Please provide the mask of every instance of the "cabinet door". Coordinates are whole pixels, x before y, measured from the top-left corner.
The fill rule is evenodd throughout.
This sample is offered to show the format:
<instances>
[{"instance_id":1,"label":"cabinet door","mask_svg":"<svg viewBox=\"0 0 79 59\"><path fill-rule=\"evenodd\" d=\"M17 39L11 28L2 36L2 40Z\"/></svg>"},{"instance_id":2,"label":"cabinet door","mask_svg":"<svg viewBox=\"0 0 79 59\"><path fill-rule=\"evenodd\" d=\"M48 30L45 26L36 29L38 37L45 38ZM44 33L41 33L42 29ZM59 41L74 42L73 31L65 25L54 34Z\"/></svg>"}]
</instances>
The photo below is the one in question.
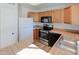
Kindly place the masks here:
<instances>
[{"instance_id":1,"label":"cabinet door","mask_svg":"<svg viewBox=\"0 0 79 59\"><path fill-rule=\"evenodd\" d=\"M68 7L64 9L64 23L71 24L71 7Z\"/></svg>"},{"instance_id":2,"label":"cabinet door","mask_svg":"<svg viewBox=\"0 0 79 59\"><path fill-rule=\"evenodd\" d=\"M33 32L33 37L34 41L39 41L39 29L34 29Z\"/></svg>"},{"instance_id":3,"label":"cabinet door","mask_svg":"<svg viewBox=\"0 0 79 59\"><path fill-rule=\"evenodd\" d=\"M18 37L17 39L18 35L18 34L17 28L18 29L17 25L18 27L17 23L18 19L17 6L15 5L4 4L3 3L4 7L2 7L0 11L2 12L0 13L1 19L1 48L5 47L12 44L17 42L18 40L17 41Z\"/></svg>"},{"instance_id":4,"label":"cabinet door","mask_svg":"<svg viewBox=\"0 0 79 59\"><path fill-rule=\"evenodd\" d=\"M52 11L51 10L49 11L40 12L40 17L47 16L52 16Z\"/></svg>"},{"instance_id":5,"label":"cabinet door","mask_svg":"<svg viewBox=\"0 0 79 59\"><path fill-rule=\"evenodd\" d=\"M74 4L76 5L72 5L71 7L72 13L72 17L71 15L72 19L72 24L78 24L79 26L79 4Z\"/></svg>"},{"instance_id":6,"label":"cabinet door","mask_svg":"<svg viewBox=\"0 0 79 59\"><path fill-rule=\"evenodd\" d=\"M39 13L35 12L29 12L28 15L28 17L33 17L33 21L38 22L39 22Z\"/></svg>"},{"instance_id":7,"label":"cabinet door","mask_svg":"<svg viewBox=\"0 0 79 59\"><path fill-rule=\"evenodd\" d=\"M39 12L39 15L41 21L41 17L45 16L44 12Z\"/></svg>"},{"instance_id":8,"label":"cabinet door","mask_svg":"<svg viewBox=\"0 0 79 59\"><path fill-rule=\"evenodd\" d=\"M44 12L44 16L52 16L52 11L50 10L51 11L46 11Z\"/></svg>"},{"instance_id":9,"label":"cabinet door","mask_svg":"<svg viewBox=\"0 0 79 59\"><path fill-rule=\"evenodd\" d=\"M28 12L28 17L33 17L34 15L34 13L32 12Z\"/></svg>"},{"instance_id":10,"label":"cabinet door","mask_svg":"<svg viewBox=\"0 0 79 59\"><path fill-rule=\"evenodd\" d=\"M52 18L54 23L57 23L58 22L57 17L57 15L56 10L53 10L52 13Z\"/></svg>"},{"instance_id":11,"label":"cabinet door","mask_svg":"<svg viewBox=\"0 0 79 59\"><path fill-rule=\"evenodd\" d=\"M48 10L50 11L39 12L39 18L41 21L41 17L52 16L52 10Z\"/></svg>"},{"instance_id":12,"label":"cabinet door","mask_svg":"<svg viewBox=\"0 0 79 59\"><path fill-rule=\"evenodd\" d=\"M35 22L39 22L40 21L39 18L39 13L35 12L34 15L34 20Z\"/></svg>"},{"instance_id":13,"label":"cabinet door","mask_svg":"<svg viewBox=\"0 0 79 59\"><path fill-rule=\"evenodd\" d=\"M62 17L63 16L62 13L63 15L62 9L56 9L58 10L53 10L52 13L52 19L54 23L62 23L63 22Z\"/></svg>"}]
</instances>

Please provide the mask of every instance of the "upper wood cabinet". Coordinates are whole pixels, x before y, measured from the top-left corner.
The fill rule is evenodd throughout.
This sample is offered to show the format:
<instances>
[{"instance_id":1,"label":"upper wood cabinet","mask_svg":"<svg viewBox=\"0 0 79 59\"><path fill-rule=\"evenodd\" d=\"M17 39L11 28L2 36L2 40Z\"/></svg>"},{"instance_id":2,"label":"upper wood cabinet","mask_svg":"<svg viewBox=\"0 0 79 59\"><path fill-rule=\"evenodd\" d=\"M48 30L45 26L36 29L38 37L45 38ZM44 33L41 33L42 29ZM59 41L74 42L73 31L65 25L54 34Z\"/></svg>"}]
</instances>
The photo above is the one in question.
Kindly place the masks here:
<instances>
[{"instance_id":1,"label":"upper wood cabinet","mask_svg":"<svg viewBox=\"0 0 79 59\"><path fill-rule=\"evenodd\" d=\"M52 10L52 19L53 23L62 23L63 21L63 9L55 9L57 10Z\"/></svg>"},{"instance_id":2,"label":"upper wood cabinet","mask_svg":"<svg viewBox=\"0 0 79 59\"><path fill-rule=\"evenodd\" d=\"M37 13L34 13L34 21L39 22L40 21L39 18L39 13L35 12Z\"/></svg>"},{"instance_id":3,"label":"upper wood cabinet","mask_svg":"<svg viewBox=\"0 0 79 59\"><path fill-rule=\"evenodd\" d=\"M37 12L29 12L28 15L28 17L33 17L33 21L38 22L39 22L39 13Z\"/></svg>"},{"instance_id":4,"label":"upper wood cabinet","mask_svg":"<svg viewBox=\"0 0 79 59\"><path fill-rule=\"evenodd\" d=\"M72 13L72 17L71 15L72 19L72 24L78 24L79 26L79 4L75 4L71 6L72 12L71 10Z\"/></svg>"},{"instance_id":5,"label":"upper wood cabinet","mask_svg":"<svg viewBox=\"0 0 79 59\"><path fill-rule=\"evenodd\" d=\"M34 17L34 12L28 12L28 17Z\"/></svg>"},{"instance_id":6,"label":"upper wood cabinet","mask_svg":"<svg viewBox=\"0 0 79 59\"><path fill-rule=\"evenodd\" d=\"M72 20L71 22L71 7L66 7L68 8L64 8L64 23L71 24Z\"/></svg>"},{"instance_id":7,"label":"upper wood cabinet","mask_svg":"<svg viewBox=\"0 0 79 59\"><path fill-rule=\"evenodd\" d=\"M40 14L40 17L47 16L51 16L52 14L52 10L48 11L46 11L38 13Z\"/></svg>"},{"instance_id":8,"label":"upper wood cabinet","mask_svg":"<svg viewBox=\"0 0 79 59\"><path fill-rule=\"evenodd\" d=\"M50 11L39 12L39 16L41 20L41 17L48 16L52 16L52 10L48 10Z\"/></svg>"}]
</instances>

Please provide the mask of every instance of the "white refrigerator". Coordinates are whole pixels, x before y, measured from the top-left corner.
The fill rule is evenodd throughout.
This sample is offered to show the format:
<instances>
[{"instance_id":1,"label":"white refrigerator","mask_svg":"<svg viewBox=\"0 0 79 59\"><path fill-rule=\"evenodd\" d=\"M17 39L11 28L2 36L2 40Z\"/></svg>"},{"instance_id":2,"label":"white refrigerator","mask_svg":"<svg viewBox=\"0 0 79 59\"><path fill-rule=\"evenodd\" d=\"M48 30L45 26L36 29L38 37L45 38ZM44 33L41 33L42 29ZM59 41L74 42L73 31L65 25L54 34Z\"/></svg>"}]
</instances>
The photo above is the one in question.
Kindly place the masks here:
<instances>
[{"instance_id":1,"label":"white refrigerator","mask_svg":"<svg viewBox=\"0 0 79 59\"><path fill-rule=\"evenodd\" d=\"M33 41L33 18L19 18L19 41L26 40L27 42L27 43L31 44Z\"/></svg>"}]
</instances>

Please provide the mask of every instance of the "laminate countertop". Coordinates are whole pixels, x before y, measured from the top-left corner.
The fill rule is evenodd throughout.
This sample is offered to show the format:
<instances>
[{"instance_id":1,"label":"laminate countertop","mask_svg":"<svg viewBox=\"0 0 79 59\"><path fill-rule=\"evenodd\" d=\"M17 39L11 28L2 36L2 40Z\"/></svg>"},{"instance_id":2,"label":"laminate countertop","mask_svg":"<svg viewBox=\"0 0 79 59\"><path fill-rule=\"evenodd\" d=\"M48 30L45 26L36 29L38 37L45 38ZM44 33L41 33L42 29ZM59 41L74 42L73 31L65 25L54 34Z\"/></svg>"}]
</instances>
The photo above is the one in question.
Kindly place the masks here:
<instances>
[{"instance_id":1,"label":"laminate countertop","mask_svg":"<svg viewBox=\"0 0 79 59\"><path fill-rule=\"evenodd\" d=\"M54 30L50 30L50 32L60 33L61 34L65 37L69 37L71 39L69 40L78 41L79 39L79 34L74 32L69 31L62 29L52 29Z\"/></svg>"}]
</instances>

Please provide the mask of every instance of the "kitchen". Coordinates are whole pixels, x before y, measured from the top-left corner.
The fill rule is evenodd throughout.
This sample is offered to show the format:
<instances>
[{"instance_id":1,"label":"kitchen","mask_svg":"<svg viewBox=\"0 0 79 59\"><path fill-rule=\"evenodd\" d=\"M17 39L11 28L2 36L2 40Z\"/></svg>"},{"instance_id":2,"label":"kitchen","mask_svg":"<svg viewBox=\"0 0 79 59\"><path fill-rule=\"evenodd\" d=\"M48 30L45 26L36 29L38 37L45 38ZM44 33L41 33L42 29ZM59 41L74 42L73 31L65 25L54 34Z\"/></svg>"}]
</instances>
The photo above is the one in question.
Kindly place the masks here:
<instances>
[{"instance_id":1,"label":"kitchen","mask_svg":"<svg viewBox=\"0 0 79 59\"><path fill-rule=\"evenodd\" d=\"M79 42L78 44L79 40L79 15L78 17L79 13L79 4L69 3L44 3L38 4L22 3L12 4L6 3L8 4L0 4L0 9L1 13L0 18L1 16L0 22L1 20L1 25L0 29L1 31L0 35L1 33L0 42L1 42L0 45L0 54L19 54L20 50L21 52L24 51L25 53L24 49L26 50L29 49L27 50L33 49L38 50L40 49L44 54L48 53L52 55L75 55L79 54ZM29 52L29 51L26 52L26 54L28 54L27 52ZM10 21L10 23L7 22ZM31 52L31 53L35 53L33 52Z\"/></svg>"},{"instance_id":2,"label":"kitchen","mask_svg":"<svg viewBox=\"0 0 79 59\"><path fill-rule=\"evenodd\" d=\"M79 29L78 25L79 27L78 23L79 25L78 14L76 13L79 13L78 8L78 4L67 4L67 5L57 8L58 7L53 7L53 9L49 8L44 10L43 11L44 7L42 4L41 7L43 7L42 11L39 7L40 10L36 12L30 12L28 13L28 17L33 17L34 25L35 25L33 31L33 35L34 39L33 37L34 41L40 41L41 40L40 37L42 35L44 35L44 33L40 35L39 32L40 34L40 29L44 29L44 25L47 24L51 25L54 27L48 32L59 34L60 34L62 35L58 37L62 37L61 36L65 37L65 39L69 39L68 42L70 41L71 42L74 44L74 43L72 42L77 41L79 40ZM47 17L52 18L50 22L46 23L45 23L41 21L43 19L40 19L44 17ZM42 43L47 45L48 44L44 42L40 42ZM67 43L68 44L67 42L65 43L68 47ZM73 48L72 51L73 52L74 52ZM69 47L66 48L68 49ZM47 7L46 5L45 7Z\"/></svg>"}]
</instances>

